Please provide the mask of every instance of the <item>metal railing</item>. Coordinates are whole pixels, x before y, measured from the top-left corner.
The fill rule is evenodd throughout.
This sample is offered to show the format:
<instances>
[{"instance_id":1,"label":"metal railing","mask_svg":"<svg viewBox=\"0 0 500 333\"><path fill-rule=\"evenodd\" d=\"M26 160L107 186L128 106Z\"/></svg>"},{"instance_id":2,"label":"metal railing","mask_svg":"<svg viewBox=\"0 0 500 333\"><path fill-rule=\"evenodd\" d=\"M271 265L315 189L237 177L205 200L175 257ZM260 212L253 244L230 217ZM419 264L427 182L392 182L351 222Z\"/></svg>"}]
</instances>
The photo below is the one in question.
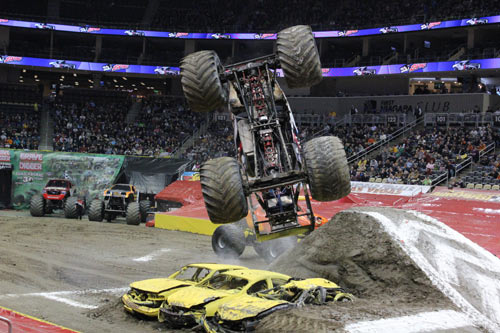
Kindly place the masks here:
<instances>
[{"instance_id":1,"label":"metal railing","mask_svg":"<svg viewBox=\"0 0 500 333\"><path fill-rule=\"evenodd\" d=\"M405 125L392 133L387 135L385 139L376 142L359 152L355 154L348 157L347 159L349 164L353 163L364 157L369 154L396 139L402 136L406 135L407 132L415 127L421 123L422 123L423 119L417 120L414 121Z\"/></svg>"},{"instance_id":2,"label":"metal railing","mask_svg":"<svg viewBox=\"0 0 500 333\"><path fill-rule=\"evenodd\" d=\"M8 333L12 333L12 324L10 320L4 317L1 317L0 315L0 321L2 321L6 323L8 327Z\"/></svg>"},{"instance_id":3,"label":"metal railing","mask_svg":"<svg viewBox=\"0 0 500 333\"><path fill-rule=\"evenodd\" d=\"M431 186L434 187L446 180L447 184L448 182L450 177L448 172L443 172L445 173L440 174L435 178L431 180ZM461 171L466 168L470 166L472 163L472 157L469 156L463 161L455 166L455 176ZM485 149L479 152L479 159L485 155L495 150L495 143L489 143L491 144L487 145Z\"/></svg>"},{"instance_id":4,"label":"metal railing","mask_svg":"<svg viewBox=\"0 0 500 333\"><path fill-rule=\"evenodd\" d=\"M437 125L444 126L455 125L459 125L466 126L464 125L476 126L489 124L493 126L495 125L495 119L500 115L491 113L427 113L424 116L424 121L425 125Z\"/></svg>"}]
</instances>

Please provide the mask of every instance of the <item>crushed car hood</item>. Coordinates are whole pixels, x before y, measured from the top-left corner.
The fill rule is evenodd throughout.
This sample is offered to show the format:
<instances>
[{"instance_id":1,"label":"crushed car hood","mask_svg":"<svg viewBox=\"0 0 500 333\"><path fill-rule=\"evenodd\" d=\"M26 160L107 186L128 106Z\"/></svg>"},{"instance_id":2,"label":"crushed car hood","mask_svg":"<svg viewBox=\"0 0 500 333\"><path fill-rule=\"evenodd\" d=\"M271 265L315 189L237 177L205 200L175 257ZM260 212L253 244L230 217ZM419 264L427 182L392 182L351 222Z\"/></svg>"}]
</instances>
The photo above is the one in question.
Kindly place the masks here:
<instances>
[{"instance_id":1,"label":"crushed car hood","mask_svg":"<svg viewBox=\"0 0 500 333\"><path fill-rule=\"evenodd\" d=\"M286 289L295 287L300 289L307 290L320 286L326 288L339 288L339 286L333 282L330 281L322 278L309 278L311 279L297 280L293 280L281 286Z\"/></svg>"},{"instance_id":2,"label":"crushed car hood","mask_svg":"<svg viewBox=\"0 0 500 333\"><path fill-rule=\"evenodd\" d=\"M199 287L192 286L194 287L185 288L169 296L167 301L170 305L177 306L185 308L189 308L198 305L203 304L222 297L226 297L239 291L236 290L218 290Z\"/></svg>"},{"instance_id":3,"label":"crushed car hood","mask_svg":"<svg viewBox=\"0 0 500 333\"><path fill-rule=\"evenodd\" d=\"M183 286L191 286L195 283L191 281L182 281L173 279L165 278L157 278L155 279L151 279L134 282L130 284L130 287L139 290L151 293L160 293L167 290Z\"/></svg>"},{"instance_id":4,"label":"crushed car hood","mask_svg":"<svg viewBox=\"0 0 500 333\"><path fill-rule=\"evenodd\" d=\"M245 319L250 317L254 317L267 310L270 310L280 305L284 307L292 306L292 304L283 300L270 300L247 295L243 295L238 297L233 297L229 300L224 302L217 310L219 317L223 320L228 320L235 321Z\"/></svg>"}]
</instances>

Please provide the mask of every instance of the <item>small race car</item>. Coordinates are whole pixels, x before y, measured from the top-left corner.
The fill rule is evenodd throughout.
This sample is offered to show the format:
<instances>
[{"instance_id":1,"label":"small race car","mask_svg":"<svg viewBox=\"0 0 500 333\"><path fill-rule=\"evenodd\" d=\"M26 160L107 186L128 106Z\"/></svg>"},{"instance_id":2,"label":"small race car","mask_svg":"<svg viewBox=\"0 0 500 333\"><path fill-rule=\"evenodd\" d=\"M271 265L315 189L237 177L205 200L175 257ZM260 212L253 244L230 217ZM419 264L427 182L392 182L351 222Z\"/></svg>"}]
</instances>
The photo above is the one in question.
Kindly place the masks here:
<instances>
[{"instance_id":1,"label":"small race car","mask_svg":"<svg viewBox=\"0 0 500 333\"><path fill-rule=\"evenodd\" d=\"M187 37L190 34L186 32L170 32L168 35L168 37L173 38Z\"/></svg>"},{"instance_id":2,"label":"small race car","mask_svg":"<svg viewBox=\"0 0 500 333\"><path fill-rule=\"evenodd\" d=\"M170 328L187 328L195 326L200 320L203 315L208 319L212 318L219 306L231 299L275 288L288 282L292 278L288 275L262 270L246 269L244 270L234 270L222 273L211 278L206 281L195 286L184 288L167 297L165 302L161 305L158 317L160 322L165 322Z\"/></svg>"},{"instance_id":3,"label":"small race car","mask_svg":"<svg viewBox=\"0 0 500 333\"><path fill-rule=\"evenodd\" d=\"M67 63L66 60L54 60L56 61L49 62L49 65L55 68L60 68L75 69L76 67L76 65L75 64Z\"/></svg>"},{"instance_id":4,"label":"small race car","mask_svg":"<svg viewBox=\"0 0 500 333\"><path fill-rule=\"evenodd\" d=\"M211 35L211 38L216 39L229 39L232 37L229 35L218 33L216 33Z\"/></svg>"},{"instance_id":5,"label":"small race car","mask_svg":"<svg viewBox=\"0 0 500 333\"><path fill-rule=\"evenodd\" d=\"M472 26L475 25L486 24L488 23L488 19L472 18L466 21L467 24Z\"/></svg>"},{"instance_id":6,"label":"small race car","mask_svg":"<svg viewBox=\"0 0 500 333\"><path fill-rule=\"evenodd\" d=\"M292 279L285 284L272 289L250 295L246 295L239 297L232 297L220 305L211 318L206 315L202 315L200 319L200 324L205 328L206 332L212 333L221 332L244 332L253 330L260 320L265 317L276 311L309 304L322 305L328 302L349 301L353 301L354 297L336 284L328 280L321 278L313 278L309 279Z\"/></svg>"},{"instance_id":7,"label":"small race car","mask_svg":"<svg viewBox=\"0 0 500 333\"><path fill-rule=\"evenodd\" d=\"M132 30L127 30L123 33L129 36L145 36L145 32L141 31L138 31L134 29Z\"/></svg>"},{"instance_id":8,"label":"small race car","mask_svg":"<svg viewBox=\"0 0 500 333\"><path fill-rule=\"evenodd\" d=\"M398 32L398 28L396 27L392 27L388 26L390 27L385 27L380 29L379 31L383 34L392 33Z\"/></svg>"},{"instance_id":9,"label":"small race car","mask_svg":"<svg viewBox=\"0 0 500 333\"><path fill-rule=\"evenodd\" d=\"M171 67L165 66L159 66L153 71L157 74L162 75L179 75L181 71L173 69Z\"/></svg>"},{"instance_id":10,"label":"small race car","mask_svg":"<svg viewBox=\"0 0 500 333\"><path fill-rule=\"evenodd\" d=\"M365 66L357 68L353 72L353 74L357 76L375 75L376 74L376 70L375 69L371 69L366 66Z\"/></svg>"},{"instance_id":11,"label":"small race car","mask_svg":"<svg viewBox=\"0 0 500 333\"><path fill-rule=\"evenodd\" d=\"M481 66L480 63L471 63L470 60L463 60L465 61L460 61L456 63L452 66L454 70L461 70L459 71L466 70L475 70L480 69Z\"/></svg>"},{"instance_id":12,"label":"small race car","mask_svg":"<svg viewBox=\"0 0 500 333\"><path fill-rule=\"evenodd\" d=\"M43 23L36 23L35 26L35 28L41 29L54 30L55 28L55 26L53 25L51 25Z\"/></svg>"},{"instance_id":13,"label":"small race car","mask_svg":"<svg viewBox=\"0 0 500 333\"><path fill-rule=\"evenodd\" d=\"M166 298L168 296L184 287L188 287L205 281L209 279L213 276L226 271L247 268L242 266L219 264L199 263L184 266L178 271L174 273L167 278L160 278L150 279L134 282L130 284L130 290L122 296L122 300L125 310L133 314L139 314L154 318L158 317L159 310L160 306Z\"/></svg>"}]
</instances>

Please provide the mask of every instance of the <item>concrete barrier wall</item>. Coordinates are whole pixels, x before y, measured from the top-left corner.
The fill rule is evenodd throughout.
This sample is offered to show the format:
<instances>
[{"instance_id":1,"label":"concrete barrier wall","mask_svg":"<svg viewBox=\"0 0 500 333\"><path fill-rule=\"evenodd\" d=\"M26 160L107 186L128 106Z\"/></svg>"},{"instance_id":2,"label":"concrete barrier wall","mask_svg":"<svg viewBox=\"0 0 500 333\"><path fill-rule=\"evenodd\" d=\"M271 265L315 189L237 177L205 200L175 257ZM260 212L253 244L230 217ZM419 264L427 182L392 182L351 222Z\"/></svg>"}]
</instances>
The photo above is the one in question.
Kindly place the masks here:
<instances>
[{"instance_id":1,"label":"concrete barrier wall","mask_svg":"<svg viewBox=\"0 0 500 333\"><path fill-rule=\"evenodd\" d=\"M492 96L485 94L478 93L476 94L451 94L429 95L404 95L382 96L344 97L291 97L289 100L295 113L327 113L336 112L337 118L348 114L352 106L356 107L360 113L365 110L365 104L373 105L379 112L384 109L388 109L398 113L411 112L419 105L425 113L431 112L442 113L470 112L476 105L482 110L486 110L496 96Z\"/></svg>"}]
</instances>

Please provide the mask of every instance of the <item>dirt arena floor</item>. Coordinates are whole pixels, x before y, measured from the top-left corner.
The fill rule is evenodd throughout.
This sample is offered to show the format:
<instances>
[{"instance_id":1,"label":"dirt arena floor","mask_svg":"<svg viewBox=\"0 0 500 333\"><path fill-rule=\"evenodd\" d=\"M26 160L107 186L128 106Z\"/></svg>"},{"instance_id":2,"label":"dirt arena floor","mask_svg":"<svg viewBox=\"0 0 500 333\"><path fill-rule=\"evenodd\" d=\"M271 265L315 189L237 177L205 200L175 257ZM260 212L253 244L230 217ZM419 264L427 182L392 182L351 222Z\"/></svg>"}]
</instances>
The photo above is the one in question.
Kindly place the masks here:
<instances>
[{"instance_id":1,"label":"dirt arena floor","mask_svg":"<svg viewBox=\"0 0 500 333\"><path fill-rule=\"evenodd\" d=\"M136 318L124 312L120 298L126 291L130 282L150 278L167 276L185 264L197 262L221 262L239 264L252 268L267 268L266 264L251 248L247 248L239 260L223 261L215 256L212 250L210 237L188 233L126 225L123 219L112 223L89 222L85 216L83 220L70 220L55 216L40 218L32 218L28 212L0 211L0 306L33 316L82 332L175 332L156 322ZM434 288L417 269L413 261L409 260L377 226L365 228L366 221L355 215L352 219L348 213L334 225L320 234L318 230L278 260L272 267L276 270L300 275L312 272L349 286L358 298L354 303L339 303L322 306L309 306L275 314L264 319L258 327L260 332L383 332L401 332L401 322L414 323L415 329L406 332L492 332L479 325L473 324L456 305ZM412 217L394 209L389 215L383 210L378 210L396 222L405 217L411 222ZM365 269L362 273L351 272L355 266ZM347 232L343 243L337 239L342 232ZM332 260L339 262L339 267L329 265ZM459 330L446 328L458 324ZM374 261L376 265L366 266L365 263ZM344 250L333 252L332 246ZM448 326L439 327L442 322L447 322ZM359 234L353 238L346 235ZM336 259L327 253L336 254ZM354 222L357 226L349 229Z\"/></svg>"},{"instance_id":2,"label":"dirt arena floor","mask_svg":"<svg viewBox=\"0 0 500 333\"><path fill-rule=\"evenodd\" d=\"M55 216L39 218L30 217L28 212L0 211L0 306L8 308L83 332L169 332L166 328L153 321L138 320L124 312L119 298L126 290L130 282L148 278L168 276L185 264L196 262L222 262L213 253L209 237L187 233L150 228L126 225L124 219L111 223L89 222L85 216L83 220L70 220ZM267 265L249 247L236 263L255 268L263 268Z\"/></svg>"}]
</instances>

